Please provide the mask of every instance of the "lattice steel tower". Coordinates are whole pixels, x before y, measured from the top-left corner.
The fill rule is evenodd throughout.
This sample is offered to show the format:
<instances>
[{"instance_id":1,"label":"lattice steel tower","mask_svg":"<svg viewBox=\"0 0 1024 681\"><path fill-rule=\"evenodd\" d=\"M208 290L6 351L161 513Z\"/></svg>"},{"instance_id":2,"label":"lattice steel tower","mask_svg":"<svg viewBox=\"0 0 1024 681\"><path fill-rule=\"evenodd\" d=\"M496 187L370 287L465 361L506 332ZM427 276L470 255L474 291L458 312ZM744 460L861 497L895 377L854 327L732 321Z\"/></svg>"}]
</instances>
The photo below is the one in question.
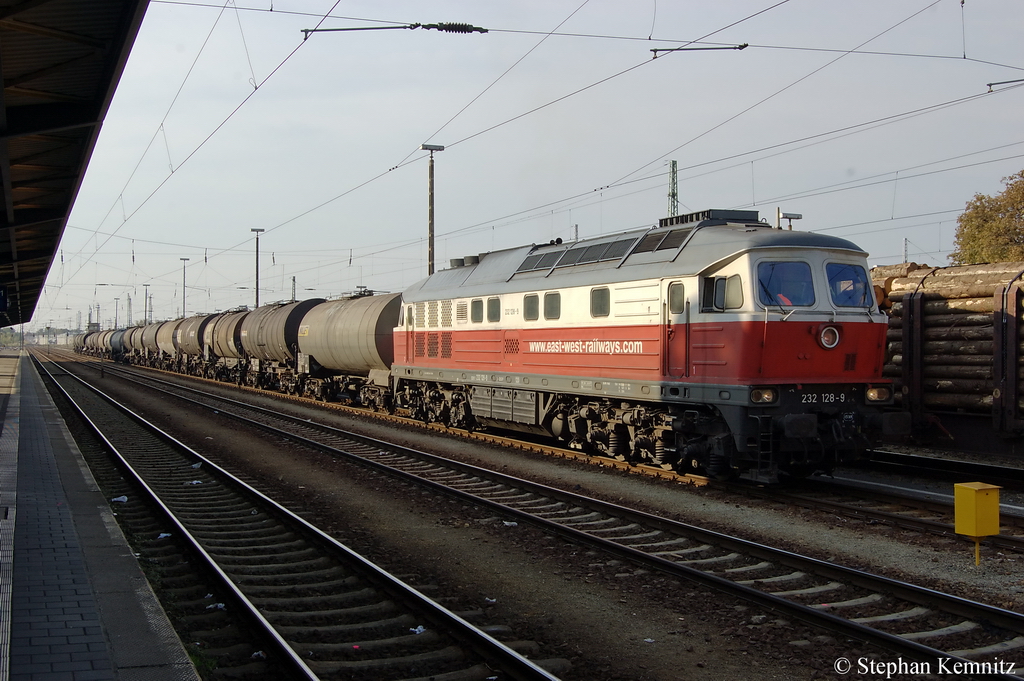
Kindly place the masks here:
<instances>
[{"instance_id":1,"label":"lattice steel tower","mask_svg":"<svg viewBox=\"0 0 1024 681\"><path fill-rule=\"evenodd\" d=\"M677 174L677 161L670 161L668 203L668 217L679 215L678 181Z\"/></svg>"}]
</instances>

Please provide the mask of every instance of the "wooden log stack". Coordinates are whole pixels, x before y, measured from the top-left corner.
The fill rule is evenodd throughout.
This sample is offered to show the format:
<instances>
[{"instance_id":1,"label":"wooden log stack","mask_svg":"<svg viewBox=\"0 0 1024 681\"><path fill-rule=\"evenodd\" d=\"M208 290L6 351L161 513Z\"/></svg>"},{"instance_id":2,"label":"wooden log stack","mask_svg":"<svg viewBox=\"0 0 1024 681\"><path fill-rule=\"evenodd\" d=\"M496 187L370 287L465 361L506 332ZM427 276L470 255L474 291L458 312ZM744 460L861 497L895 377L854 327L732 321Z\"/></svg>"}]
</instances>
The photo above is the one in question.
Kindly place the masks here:
<instances>
[{"instance_id":1,"label":"wooden log stack","mask_svg":"<svg viewBox=\"0 0 1024 681\"><path fill-rule=\"evenodd\" d=\"M898 404L910 398L904 393L904 356L908 354L903 346L904 295L920 292L922 297L922 321L919 348L911 349L921 353L921 395L917 397L924 408L945 411L991 412L994 404L993 393L1000 380L993 375L994 359L994 310L1003 308L994 296L999 287L1024 280L1024 261L938 268L912 263L875 267L871 274L880 308L890 315L887 339L887 358L882 375L893 379ZM1024 369L1019 358L1024 356L1024 344L1012 355L1019 395L1024 395ZM1024 401L1017 407L1024 412Z\"/></svg>"}]
</instances>

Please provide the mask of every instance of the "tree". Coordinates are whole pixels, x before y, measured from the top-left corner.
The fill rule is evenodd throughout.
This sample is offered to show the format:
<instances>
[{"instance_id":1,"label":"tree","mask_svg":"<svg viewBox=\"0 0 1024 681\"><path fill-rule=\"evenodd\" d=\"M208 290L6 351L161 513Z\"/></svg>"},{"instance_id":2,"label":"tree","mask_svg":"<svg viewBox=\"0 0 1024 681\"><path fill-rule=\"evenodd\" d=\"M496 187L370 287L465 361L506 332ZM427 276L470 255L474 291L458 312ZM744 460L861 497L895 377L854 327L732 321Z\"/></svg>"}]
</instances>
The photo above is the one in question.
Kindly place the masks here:
<instances>
[{"instance_id":1,"label":"tree","mask_svg":"<svg viewBox=\"0 0 1024 681\"><path fill-rule=\"evenodd\" d=\"M1024 261L1024 169L1016 174L1003 178L1004 192L994 196L976 194L959 217L955 238L956 248L949 257L952 264L957 265L1003 261Z\"/></svg>"}]
</instances>

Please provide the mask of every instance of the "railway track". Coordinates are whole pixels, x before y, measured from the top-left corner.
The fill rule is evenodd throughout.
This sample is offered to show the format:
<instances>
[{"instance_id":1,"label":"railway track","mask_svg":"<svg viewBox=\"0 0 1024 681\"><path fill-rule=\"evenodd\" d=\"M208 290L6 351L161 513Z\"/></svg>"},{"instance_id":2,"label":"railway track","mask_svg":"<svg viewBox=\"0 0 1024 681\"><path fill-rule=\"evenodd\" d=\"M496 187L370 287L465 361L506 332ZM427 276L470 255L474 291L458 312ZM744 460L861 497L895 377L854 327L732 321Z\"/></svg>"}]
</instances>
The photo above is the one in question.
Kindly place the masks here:
<instances>
[{"instance_id":1,"label":"railway track","mask_svg":"<svg viewBox=\"0 0 1024 681\"><path fill-rule=\"evenodd\" d=\"M303 679L362 678L380 680L436 677L458 681L493 679L556 680L542 665L557 669L566 667L562 660L534 663L512 649L530 644L504 644L360 556L310 524L61 369L50 366L49 377L109 447L124 475L132 478L132 485L162 510L171 532L152 535L155 542L171 534L188 542L190 554L203 560L206 572L220 577L219 592L226 595L225 602L211 602L209 609L242 611L248 627L266 644L249 658L289 677ZM128 496L114 503L130 503Z\"/></svg>"},{"instance_id":2,"label":"railway track","mask_svg":"<svg viewBox=\"0 0 1024 681\"><path fill-rule=\"evenodd\" d=\"M611 553L640 566L721 590L806 622L898 652L902 656L968 672L980 670L989 678L1013 678L1002 656L1024 650L1024 615L755 543L416 451L152 378L133 378L191 403L291 439L480 506L505 522L528 522L558 536Z\"/></svg>"},{"instance_id":3,"label":"railway track","mask_svg":"<svg viewBox=\"0 0 1024 681\"><path fill-rule=\"evenodd\" d=\"M1024 469L919 455L881 450L872 451L871 460L873 465L903 474L935 476L960 479L965 475L984 478L988 483L1016 489L1024 489Z\"/></svg>"},{"instance_id":4,"label":"railway track","mask_svg":"<svg viewBox=\"0 0 1024 681\"><path fill-rule=\"evenodd\" d=\"M974 541L956 534L954 530L954 504L929 494L884 492L859 484L822 479L805 481L784 489L758 488L740 484L715 484L732 493L742 496L786 503L790 505L863 521L888 524L906 530L945 537L960 538L966 543ZM1002 513L1000 517L1002 534L983 538L983 544L1002 550L1024 553L1024 516Z\"/></svg>"}]
</instances>

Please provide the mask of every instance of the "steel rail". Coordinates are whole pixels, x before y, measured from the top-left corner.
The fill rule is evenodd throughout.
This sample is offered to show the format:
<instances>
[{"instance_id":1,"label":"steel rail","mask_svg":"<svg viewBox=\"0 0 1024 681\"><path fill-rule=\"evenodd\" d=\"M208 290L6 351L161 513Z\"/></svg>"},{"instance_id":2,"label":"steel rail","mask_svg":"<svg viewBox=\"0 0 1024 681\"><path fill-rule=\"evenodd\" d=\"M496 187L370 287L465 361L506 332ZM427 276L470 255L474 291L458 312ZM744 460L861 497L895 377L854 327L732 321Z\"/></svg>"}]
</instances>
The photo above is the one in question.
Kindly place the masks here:
<instances>
[{"instance_id":1,"label":"steel rail","mask_svg":"<svg viewBox=\"0 0 1024 681\"><path fill-rule=\"evenodd\" d=\"M73 374L68 374L129 418L172 446L203 462L203 466L242 488L245 492L273 509L339 552L365 572L385 583L406 601L414 602L418 608L429 611L429 617L443 626L448 633L490 662L498 664L513 679L524 681L559 681L556 677L446 608L395 577L296 514L284 507L126 407L111 397ZM54 379L56 384L90 427L115 454L132 476L146 491L197 552L221 578L229 589L303 673L311 680L319 679L244 594L161 500L59 383Z\"/></svg>"}]
</instances>

